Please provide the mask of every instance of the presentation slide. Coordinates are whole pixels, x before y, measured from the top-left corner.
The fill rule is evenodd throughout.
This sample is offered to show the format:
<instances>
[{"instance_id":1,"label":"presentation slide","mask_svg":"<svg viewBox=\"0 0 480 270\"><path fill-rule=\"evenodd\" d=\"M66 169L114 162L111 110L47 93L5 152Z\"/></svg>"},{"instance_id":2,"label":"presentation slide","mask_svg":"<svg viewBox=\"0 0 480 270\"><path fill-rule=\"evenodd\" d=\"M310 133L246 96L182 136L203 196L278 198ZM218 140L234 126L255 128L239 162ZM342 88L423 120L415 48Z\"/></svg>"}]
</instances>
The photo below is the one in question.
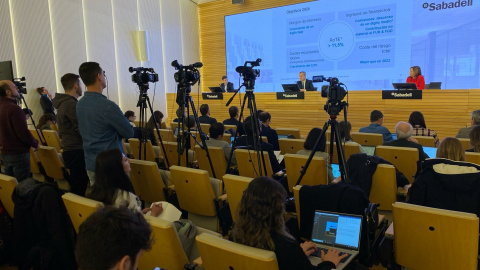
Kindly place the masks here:
<instances>
[{"instance_id":1,"label":"presentation slide","mask_svg":"<svg viewBox=\"0 0 480 270\"><path fill-rule=\"evenodd\" d=\"M392 83L405 82L411 66L420 66L426 82L442 82L441 89L467 89L480 87L480 36L478 30L480 23L480 0L434 1L429 2L409 0L362 1L354 0L322 0L227 16L225 18L226 65L228 78L238 89L239 75L234 69L238 66L243 66L246 61L254 61L258 58L263 59L258 68L261 76L256 79L255 92L274 92L283 91L281 85L294 83L299 80L299 72L304 71L308 80L315 76L336 77L350 90L393 90ZM313 83L320 89L325 83Z\"/></svg>"}]
</instances>

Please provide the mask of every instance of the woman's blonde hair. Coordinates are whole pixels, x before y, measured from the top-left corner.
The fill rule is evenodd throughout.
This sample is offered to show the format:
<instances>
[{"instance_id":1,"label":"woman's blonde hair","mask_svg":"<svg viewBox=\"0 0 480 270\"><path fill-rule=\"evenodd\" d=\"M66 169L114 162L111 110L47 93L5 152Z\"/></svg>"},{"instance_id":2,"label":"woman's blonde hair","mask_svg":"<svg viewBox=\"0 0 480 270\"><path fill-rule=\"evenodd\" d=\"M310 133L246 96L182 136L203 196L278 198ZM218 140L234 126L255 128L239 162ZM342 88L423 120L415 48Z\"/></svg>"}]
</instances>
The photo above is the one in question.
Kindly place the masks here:
<instances>
[{"instance_id":1,"label":"woman's blonde hair","mask_svg":"<svg viewBox=\"0 0 480 270\"><path fill-rule=\"evenodd\" d=\"M462 143L456 138L450 137L445 137L440 143L436 153L436 157L439 158L444 158L456 161L465 161L465 150L463 147Z\"/></svg>"}]
</instances>

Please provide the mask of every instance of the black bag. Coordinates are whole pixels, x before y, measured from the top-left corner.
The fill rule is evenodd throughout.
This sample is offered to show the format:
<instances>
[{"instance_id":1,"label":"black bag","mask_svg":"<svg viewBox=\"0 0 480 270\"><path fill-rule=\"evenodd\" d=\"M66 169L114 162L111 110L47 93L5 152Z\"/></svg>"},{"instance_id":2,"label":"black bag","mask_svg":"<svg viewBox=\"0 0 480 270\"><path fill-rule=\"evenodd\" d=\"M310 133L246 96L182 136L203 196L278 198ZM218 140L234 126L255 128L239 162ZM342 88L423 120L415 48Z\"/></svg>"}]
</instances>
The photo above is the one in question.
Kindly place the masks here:
<instances>
[{"instance_id":1,"label":"black bag","mask_svg":"<svg viewBox=\"0 0 480 270\"><path fill-rule=\"evenodd\" d=\"M378 208L379 204L371 203L370 202L367 208L365 208L365 212L364 216L366 219L369 235L374 236L378 226L379 222Z\"/></svg>"}]
</instances>

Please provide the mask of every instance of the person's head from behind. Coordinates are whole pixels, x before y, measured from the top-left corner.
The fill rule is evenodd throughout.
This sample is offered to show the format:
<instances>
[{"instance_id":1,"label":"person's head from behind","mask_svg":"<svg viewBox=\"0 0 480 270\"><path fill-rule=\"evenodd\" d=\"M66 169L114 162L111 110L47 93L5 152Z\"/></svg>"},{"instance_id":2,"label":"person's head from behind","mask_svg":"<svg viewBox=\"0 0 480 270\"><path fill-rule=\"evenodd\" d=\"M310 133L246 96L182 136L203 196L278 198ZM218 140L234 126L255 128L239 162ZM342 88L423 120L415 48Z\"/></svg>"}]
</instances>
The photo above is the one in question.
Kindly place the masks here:
<instances>
[{"instance_id":1,"label":"person's head from behind","mask_svg":"<svg viewBox=\"0 0 480 270\"><path fill-rule=\"evenodd\" d=\"M370 115L370 122L372 123L376 123L380 125L383 125L383 117L384 117L382 112L378 110L373 110Z\"/></svg>"},{"instance_id":2,"label":"person's head from behind","mask_svg":"<svg viewBox=\"0 0 480 270\"><path fill-rule=\"evenodd\" d=\"M229 109L229 114L231 118L235 118L238 117L239 111L238 107L234 106L231 106Z\"/></svg>"},{"instance_id":3,"label":"person's head from behind","mask_svg":"<svg viewBox=\"0 0 480 270\"><path fill-rule=\"evenodd\" d=\"M45 113L47 114L42 115L39 120L37 127L38 128L40 129L42 126L47 125L49 126L56 123L55 115L54 115L50 113Z\"/></svg>"},{"instance_id":4,"label":"person's head from behind","mask_svg":"<svg viewBox=\"0 0 480 270\"><path fill-rule=\"evenodd\" d=\"M105 207L100 209L91 215L80 225L76 243L75 254L78 268L82 270L99 270L112 269L133 270L137 269L139 260L144 251L150 250L153 240L151 236L152 229L141 213L137 213L126 208Z\"/></svg>"},{"instance_id":5,"label":"person's head from behind","mask_svg":"<svg viewBox=\"0 0 480 270\"><path fill-rule=\"evenodd\" d=\"M340 138L342 141L350 141L352 140L350 134L352 127L350 122L341 121L338 126L339 130Z\"/></svg>"},{"instance_id":6,"label":"person's head from behind","mask_svg":"<svg viewBox=\"0 0 480 270\"><path fill-rule=\"evenodd\" d=\"M191 115L187 117L185 123L187 128L194 129L198 128L197 127L196 120L195 122L195 117L192 115Z\"/></svg>"},{"instance_id":7,"label":"person's head from behind","mask_svg":"<svg viewBox=\"0 0 480 270\"><path fill-rule=\"evenodd\" d=\"M285 211L284 205L287 194L282 185L277 181L267 177L258 177L251 181L243 194L238 207L237 217L237 221L232 231L232 237L235 242L241 243L250 246L268 250L274 250L275 246L271 236L271 233L283 236L291 237L285 229L284 215Z\"/></svg>"},{"instance_id":8,"label":"person's head from behind","mask_svg":"<svg viewBox=\"0 0 480 270\"><path fill-rule=\"evenodd\" d=\"M155 127L161 128L162 118L163 120L164 116L162 112L157 110L156 110L152 116L151 115L149 119L147 122L146 127L152 129L157 128ZM156 125L155 123L156 120ZM155 116L155 120L154 118Z\"/></svg>"},{"instance_id":9,"label":"person's head from behind","mask_svg":"<svg viewBox=\"0 0 480 270\"><path fill-rule=\"evenodd\" d=\"M410 69L410 74L409 72L410 77L417 78L418 75L422 75L421 72L421 68L418 66L412 66Z\"/></svg>"},{"instance_id":10,"label":"person's head from behind","mask_svg":"<svg viewBox=\"0 0 480 270\"><path fill-rule=\"evenodd\" d=\"M397 137L397 140L402 139L406 139L412 136L413 128L409 123L403 122L398 122L395 128L396 133Z\"/></svg>"},{"instance_id":11,"label":"person's head from behind","mask_svg":"<svg viewBox=\"0 0 480 270\"><path fill-rule=\"evenodd\" d=\"M444 158L456 161L465 161L465 151L462 144L457 138L447 137L440 142L440 143L437 149L436 156L438 158Z\"/></svg>"},{"instance_id":12,"label":"person's head from behind","mask_svg":"<svg viewBox=\"0 0 480 270\"><path fill-rule=\"evenodd\" d=\"M106 80L103 69L102 69L98 63L94 62L85 62L80 65L79 69L79 73L80 77L87 88L90 91L89 87L94 88L90 86L98 86L102 91L106 86Z\"/></svg>"},{"instance_id":13,"label":"person's head from behind","mask_svg":"<svg viewBox=\"0 0 480 270\"><path fill-rule=\"evenodd\" d=\"M474 149L474 152L480 152L480 125L476 126L475 126L469 134L470 142L471 147Z\"/></svg>"},{"instance_id":14,"label":"person's head from behind","mask_svg":"<svg viewBox=\"0 0 480 270\"><path fill-rule=\"evenodd\" d=\"M124 115L125 115L125 116L130 122L134 122L136 118L135 113L132 111L131 110L127 110Z\"/></svg>"},{"instance_id":15,"label":"person's head from behind","mask_svg":"<svg viewBox=\"0 0 480 270\"><path fill-rule=\"evenodd\" d=\"M259 131L261 131L261 127L260 123L252 123L253 120L251 116L247 116L249 117L245 118L243 125L244 125L245 134L248 136L253 136L255 127L255 124L258 125Z\"/></svg>"},{"instance_id":16,"label":"person's head from behind","mask_svg":"<svg viewBox=\"0 0 480 270\"><path fill-rule=\"evenodd\" d=\"M317 140L320 136L322 132L322 130L323 129L315 127L317 128L312 128L312 129L307 136L304 145L305 150L313 150L316 142ZM326 144L326 136L323 136L323 137L317 146L316 151L325 152Z\"/></svg>"},{"instance_id":17,"label":"person's head from behind","mask_svg":"<svg viewBox=\"0 0 480 270\"><path fill-rule=\"evenodd\" d=\"M128 174L131 170L129 160L119 149L111 149L99 153L96 158L95 171L95 182L92 188L90 195L91 198L102 202L107 205L111 205L114 203L115 195L118 190L121 190L134 193L133 186L129 178Z\"/></svg>"},{"instance_id":18,"label":"person's head from behind","mask_svg":"<svg viewBox=\"0 0 480 270\"><path fill-rule=\"evenodd\" d=\"M80 76L72 73L68 73L64 75L63 75L61 79L61 83L64 89L65 93L69 94L70 95L78 97L82 96L83 92L80 81Z\"/></svg>"},{"instance_id":19,"label":"person's head from behind","mask_svg":"<svg viewBox=\"0 0 480 270\"><path fill-rule=\"evenodd\" d=\"M408 123L410 124L414 127L419 126L423 128L426 128L426 126L423 114L419 111L414 111L410 114Z\"/></svg>"},{"instance_id":20,"label":"person's head from behind","mask_svg":"<svg viewBox=\"0 0 480 270\"><path fill-rule=\"evenodd\" d=\"M223 136L225 129L224 125L222 123L216 122L218 123L213 123L210 125L209 132L210 138L217 139L221 140Z\"/></svg>"},{"instance_id":21,"label":"person's head from behind","mask_svg":"<svg viewBox=\"0 0 480 270\"><path fill-rule=\"evenodd\" d=\"M210 115L210 111L209 106L208 104L202 104L200 107L200 111L202 116L209 115Z\"/></svg>"},{"instance_id":22,"label":"person's head from behind","mask_svg":"<svg viewBox=\"0 0 480 270\"><path fill-rule=\"evenodd\" d=\"M184 111L183 112L182 108L178 108L176 111L176 115L179 120L182 116L185 118L186 118L186 110Z\"/></svg>"},{"instance_id":23,"label":"person's head from behind","mask_svg":"<svg viewBox=\"0 0 480 270\"><path fill-rule=\"evenodd\" d=\"M472 126L479 125L480 123L480 110L476 110L471 113L472 120L471 118L471 124Z\"/></svg>"},{"instance_id":24,"label":"person's head from behind","mask_svg":"<svg viewBox=\"0 0 480 270\"><path fill-rule=\"evenodd\" d=\"M262 123L263 125L268 126L270 125L271 121L271 117L270 113L264 111L260 113L259 114L259 119Z\"/></svg>"}]
</instances>

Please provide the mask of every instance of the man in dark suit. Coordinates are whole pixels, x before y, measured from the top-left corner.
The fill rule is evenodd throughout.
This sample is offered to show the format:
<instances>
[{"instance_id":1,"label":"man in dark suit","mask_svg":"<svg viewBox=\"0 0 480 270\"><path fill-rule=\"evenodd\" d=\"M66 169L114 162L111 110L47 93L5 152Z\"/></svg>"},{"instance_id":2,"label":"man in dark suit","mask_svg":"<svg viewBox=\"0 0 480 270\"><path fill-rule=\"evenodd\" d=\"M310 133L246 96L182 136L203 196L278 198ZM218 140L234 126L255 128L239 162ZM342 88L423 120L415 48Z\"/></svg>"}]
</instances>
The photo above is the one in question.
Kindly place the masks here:
<instances>
[{"instance_id":1,"label":"man in dark suit","mask_svg":"<svg viewBox=\"0 0 480 270\"><path fill-rule=\"evenodd\" d=\"M223 121L223 124L226 125L233 125L237 126L237 128L239 135L243 135L245 134L242 123L240 123L238 119L239 117L239 111L238 107L234 106L232 106L229 108L229 112L230 118Z\"/></svg>"},{"instance_id":2,"label":"man in dark suit","mask_svg":"<svg viewBox=\"0 0 480 270\"><path fill-rule=\"evenodd\" d=\"M259 115L259 120L262 122L261 135L267 137L268 143L272 144L274 150L278 151L280 150L279 145L278 139L278 135L276 131L270 127L271 119L271 115L267 112L261 112Z\"/></svg>"},{"instance_id":3,"label":"man in dark suit","mask_svg":"<svg viewBox=\"0 0 480 270\"><path fill-rule=\"evenodd\" d=\"M480 110L476 110L471 113L471 126L469 127L460 128L456 136L456 138L467 138L468 140L470 133L476 125L480 125Z\"/></svg>"},{"instance_id":4,"label":"man in dark suit","mask_svg":"<svg viewBox=\"0 0 480 270\"><path fill-rule=\"evenodd\" d=\"M388 146L405 147L417 148L419 152L419 160L422 161L430 157L423 151L423 149L422 145L418 144L417 140L411 137L413 128L412 127L409 123L404 122L400 122L396 125L395 129L397 137L397 140L386 142L382 145Z\"/></svg>"},{"instance_id":5,"label":"man in dark suit","mask_svg":"<svg viewBox=\"0 0 480 270\"><path fill-rule=\"evenodd\" d=\"M41 95L40 100L40 104L42 108L43 112L43 114L50 113L55 115L54 108L51 101L52 97L48 90L44 87L39 87L38 89L37 87L37 92Z\"/></svg>"},{"instance_id":6,"label":"man in dark suit","mask_svg":"<svg viewBox=\"0 0 480 270\"><path fill-rule=\"evenodd\" d=\"M210 110L208 104L202 104L200 107L201 116L199 118L199 122L203 124L212 124L217 122L218 121L214 118L210 117Z\"/></svg>"},{"instance_id":7,"label":"man in dark suit","mask_svg":"<svg viewBox=\"0 0 480 270\"><path fill-rule=\"evenodd\" d=\"M223 76L222 78L223 82L220 86L220 87L223 91L224 92L235 92L233 83L229 82L228 83L228 79L227 76Z\"/></svg>"},{"instance_id":8,"label":"man in dark suit","mask_svg":"<svg viewBox=\"0 0 480 270\"><path fill-rule=\"evenodd\" d=\"M305 71L301 71L299 74L299 77L300 81L297 81L297 84L301 90L302 91L314 91L315 89L311 80L307 80Z\"/></svg>"}]
</instances>

